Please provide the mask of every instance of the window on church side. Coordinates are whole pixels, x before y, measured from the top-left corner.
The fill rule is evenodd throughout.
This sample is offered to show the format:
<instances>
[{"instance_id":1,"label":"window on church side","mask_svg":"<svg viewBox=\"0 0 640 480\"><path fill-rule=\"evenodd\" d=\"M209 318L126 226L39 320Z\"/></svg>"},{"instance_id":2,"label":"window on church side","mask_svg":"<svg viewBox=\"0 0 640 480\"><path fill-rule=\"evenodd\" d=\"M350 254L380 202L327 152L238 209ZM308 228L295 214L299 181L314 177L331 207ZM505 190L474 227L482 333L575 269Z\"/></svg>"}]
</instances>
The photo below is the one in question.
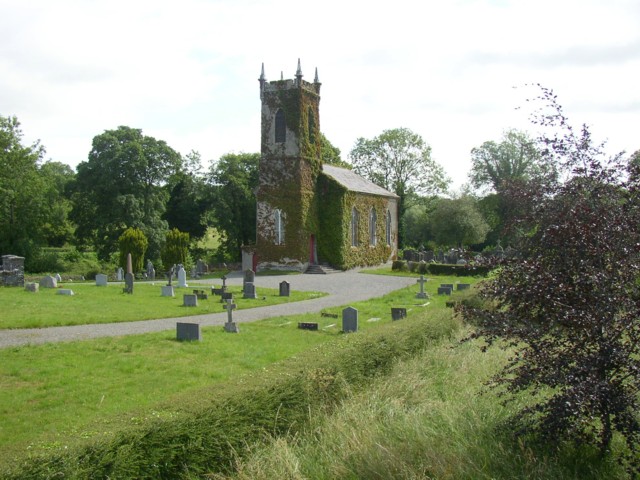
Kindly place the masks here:
<instances>
[{"instance_id":1,"label":"window on church side","mask_svg":"<svg viewBox=\"0 0 640 480\"><path fill-rule=\"evenodd\" d=\"M284 233L284 224L282 212L279 208L274 211L275 240L275 245L283 245L285 240Z\"/></svg>"},{"instance_id":2,"label":"window on church side","mask_svg":"<svg viewBox=\"0 0 640 480\"><path fill-rule=\"evenodd\" d=\"M369 225L370 245L375 247L376 243L376 229L377 215L375 210L376 209L372 207L370 211L369 220Z\"/></svg>"},{"instance_id":3,"label":"window on church side","mask_svg":"<svg viewBox=\"0 0 640 480\"><path fill-rule=\"evenodd\" d=\"M387 245L391 245L391 214L389 210L387 210L386 221L386 239Z\"/></svg>"},{"instance_id":4,"label":"window on church side","mask_svg":"<svg viewBox=\"0 0 640 480\"><path fill-rule=\"evenodd\" d=\"M358 241L358 230L359 216L357 211L355 207L352 208L351 225L351 244L353 247L357 247L359 242Z\"/></svg>"},{"instance_id":5,"label":"window on church side","mask_svg":"<svg viewBox=\"0 0 640 480\"><path fill-rule=\"evenodd\" d=\"M286 130L285 115L282 109L278 109L276 113L275 120L275 143L285 143L286 139Z\"/></svg>"},{"instance_id":6,"label":"window on church side","mask_svg":"<svg viewBox=\"0 0 640 480\"><path fill-rule=\"evenodd\" d=\"M316 143L315 142L315 120L313 111L311 107L308 110L308 132L309 142L312 144Z\"/></svg>"}]
</instances>

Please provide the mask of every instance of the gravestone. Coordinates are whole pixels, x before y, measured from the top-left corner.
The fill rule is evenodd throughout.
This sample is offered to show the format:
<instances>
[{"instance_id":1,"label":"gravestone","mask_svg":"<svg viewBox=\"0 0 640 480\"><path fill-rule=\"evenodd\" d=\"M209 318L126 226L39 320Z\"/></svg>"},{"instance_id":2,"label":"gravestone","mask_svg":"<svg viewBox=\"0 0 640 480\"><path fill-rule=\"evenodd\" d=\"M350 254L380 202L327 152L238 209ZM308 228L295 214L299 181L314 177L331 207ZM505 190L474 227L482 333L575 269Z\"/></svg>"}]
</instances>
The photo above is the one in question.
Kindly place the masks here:
<instances>
[{"instance_id":1,"label":"gravestone","mask_svg":"<svg viewBox=\"0 0 640 480\"><path fill-rule=\"evenodd\" d=\"M289 282L285 281L282 281L279 285L279 296L289 297L290 295L290 286Z\"/></svg>"},{"instance_id":2,"label":"gravestone","mask_svg":"<svg viewBox=\"0 0 640 480\"><path fill-rule=\"evenodd\" d=\"M403 318L406 318L407 314L407 312L406 308L398 307L393 307L392 306L391 311L392 320L395 321L399 320Z\"/></svg>"},{"instance_id":3,"label":"gravestone","mask_svg":"<svg viewBox=\"0 0 640 480\"><path fill-rule=\"evenodd\" d=\"M23 287L25 283L24 280L24 262L25 258L13 255L2 255L2 265L0 265L0 286L19 287Z\"/></svg>"},{"instance_id":4,"label":"gravestone","mask_svg":"<svg viewBox=\"0 0 640 480\"><path fill-rule=\"evenodd\" d=\"M223 275L221 278L221 279L223 283L222 282L222 287L225 291L226 289L226 283L227 277Z\"/></svg>"},{"instance_id":5,"label":"gravestone","mask_svg":"<svg viewBox=\"0 0 640 480\"><path fill-rule=\"evenodd\" d=\"M226 290L225 288L221 288L211 287L211 294L221 296Z\"/></svg>"},{"instance_id":6,"label":"gravestone","mask_svg":"<svg viewBox=\"0 0 640 480\"><path fill-rule=\"evenodd\" d=\"M244 273L243 284L248 283L254 283L255 279L255 272L250 269L246 269Z\"/></svg>"},{"instance_id":7,"label":"gravestone","mask_svg":"<svg viewBox=\"0 0 640 480\"><path fill-rule=\"evenodd\" d=\"M314 322L298 322L298 329L300 329L316 331L318 330L318 323Z\"/></svg>"},{"instance_id":8,"label":"gravestone","mask_svg":"<svg viewBox=\"0 0 640 480\"><path fill-rule=\"evenodd\" d=\"M420 298L424 299L429 297L427 294L424 290L424 285L428 280L424 278L424 275L420 275L420 277L417 281L420 285L420 290L421 291L416 294L416 298Z\"/></svg>"},{"instance_id":9,"label":"gravestone","mask_svg":"<svg viewBox=\"0 0 640 480\"><path fill-rule=\"evenodd\" d=\"M62 280L62 279L59 273L56 273L55 277L57 282L61 282Z\"/></svg>"},{"instance_id":10,"label":"gravestone","mask_svg":"<svg viewBox=\"0 0 640 480\"><path fill-rule=\"evenodd\" d=\"M466 290L470 288L470 284L462 283L458 283L457 286L457 291Z\"/></svg>"},{"instance_id":11,"label":"gravestone","mask_svg":"<svg viewBox=\"0 0 640 480\"><path fill-rule=\"evenodd\" d=\"M134 277L133 273L131 273L127 272L126 274L125 272L125 286L123 289L123 293L133 294L134 278Z\"/></svg>"},{"instance_id":12,"label":"gravestone","mask_svg":"<svg viewBox=\"0 0 640 480\"><path fill-rule=\"evenodd\" d=\"M243 291L243 298L248 299L256 299L257 297L256 291L254 283L250 282L246 282L244 286Z\"/></svg>"},{"instance_id":13,"label":"gravestone","mask_svg":"<svg viewBox=\"0 0 640 480\"><path fill-rule=\"evenodd\" d=\"M57 295L62 295L73 296L74 294L73 290L69 289L58 289L56 292Z\"/></svg>"},{"instance_id":14,"label":"gravestone","mask_svg":"<svg viewBox=\"0 0 640 480\"><path fill-rule=\"evenodd\" d=\"M146 270L147 278L151 280L155 280L155 275L156 273L152 262L150 261L152 260L148 260Z\"/></svg>"},{"instance_id":15,"label":"gravestone","mask_svg":"<svg viewBox=\"0 0 640 480\"><path fill-rule=\"evenodd\" d=\"M25 286L25 290L30 292L37 293L39 290L39 284L35 283L26 283Z\"/></svg>"},{"instance_id":16,"label":"gravestone","mask_svg":"<svg viewBox=\"0 0 640 480\"><path fill-rule=\"evenodd\" d=\"M179 264L178 269L177 277L178 279L178 287L181 288L187 288L188 286L186 280L186 272L183 266Z\"/></svg>"},{"instance_id":17,"label":"gravestone","mask_svg":"<svg viewBox=\"0 0 640 480\"><path fill-rule=\"evenodd\" d=\"M207 300L208 298L208 294L203 290L194 289L193 291L193 295L194 294L197 296L198 300Z\"/></svg>"},{"instance_id":18,"label":"gravestone","mask_svg":"<svg viewBox=\"0 0 640 480\"><path fill-rule=\"evenodd\" d=\"M446 288L450 288L452 291L454 288L454 284L441 284L440 287Z\"/></svg>"},{"instance_id":19,"label":"gravestone","mask_svg":"<svg viewBox=\"0 0 640 480\"><path fill-rule=\"evenodd\" d=\"M358 310L352 307L348 307L342 310L342 331L345 333L358 332Z\"/></svg>"},{"instance_id":20,"label":"gravestone","mask_svg":"<svg viewBox=\"0 0 640 480\"><path fill-rule=\"evenodd\" d=\"M108 282L108 278L107 275L103 274L97 274L95 278L96 284L96 286L107 286Z\"/></svg>"},{"instance_id":21,"label":"gravestone","mask_svg":"<svg viewBox=\"0 0 640 480\"><path fill-rule=\"evenodd\" d=\"M239 333L239 328L236 322L233 321L232 311L237 308L237 305L232 302L234 301L230 299L226 301L224 307L227 311L227 321L224 326L225 332L232 333Z\"/></svg>"},{"instance_id":22,"label":"gravestone","mask_svg":"<svg viewBox=\"0 0 640 480\"><path fill-rule=\"evenodd\" d=\"M45 276L40 280L39 285L42 288L57 288L57 281L55 277L49 276Z\"/></svg>"},{"instance_id":23,"label":"gravestone","mask_svg":"<svg viewBox=\"0 0 640 480\"><path fill-rule=\"evenodd\" d=\"M208 272L208 268L206 264L202 259L198 259L196 267L196 272L198 275L202 275Z\"/></svg>"},{"instance_id":24,"label":"gravestone","mask_svg":"<svg viewBox=\"0 0 640 480\"><path fill-rule=\"evenodd\" d=\"M438 295L451 295L452 293L452 288L448 287L450 286L441 287L443 286L437 288L439 289L437 291Z\"/></svg>"},{"instance_id":25,"label":"gravestone","mask_svg":"<svg viewBox=\"0 0 640 480\"><path fill-rule=\"evenodd\" d=\"M175 296L174 287L171 285L165 285L161 287L161 296L166 297L173 297Z\"/></svg>"},{"instance_id":26,"label":"gravestone","mask_svg":"<svg viewBox=\"0 0 640 480\"><path fill-rule=\"evenodd\" d=\"M228 300L233 300L233 294L232 292L228 292L224 291L226 292L222 292L221 297L221 303L223 303L227 301Z\"/></svg>"},{"instance_id":27,"label":"gravestone","mask_svg":"<svg viewBox=\"0 0 640 480\"><path fill-rule=\"evenodd\" d=\"M178 341L195 341L193 340L201 341L201 331L200 324L194 323L187 323L177 322L176 327L176 337Z\"/></svg>"},{"instance_id":28,"label":"gravestone","mask_svg":"<svg viewBox=\"0 0 640 480\"><path fill-rule=\"evenodd\" d=\"M193 294L184 294L183 297L183 306L189 307L194 306L198 306L198 299L197 295Z\"/></svg>"},{"instance_id":29,"label":"gravestone","mask_svg":"<svg viewBox=\"0 0 640 480\"><path fill-rule=\"evenodd\" d=\"M116 272L116 280L119 281L123 281L124 277L124 272L122 268L123 267L119 267Z\"/></svg>"}]
</instances>

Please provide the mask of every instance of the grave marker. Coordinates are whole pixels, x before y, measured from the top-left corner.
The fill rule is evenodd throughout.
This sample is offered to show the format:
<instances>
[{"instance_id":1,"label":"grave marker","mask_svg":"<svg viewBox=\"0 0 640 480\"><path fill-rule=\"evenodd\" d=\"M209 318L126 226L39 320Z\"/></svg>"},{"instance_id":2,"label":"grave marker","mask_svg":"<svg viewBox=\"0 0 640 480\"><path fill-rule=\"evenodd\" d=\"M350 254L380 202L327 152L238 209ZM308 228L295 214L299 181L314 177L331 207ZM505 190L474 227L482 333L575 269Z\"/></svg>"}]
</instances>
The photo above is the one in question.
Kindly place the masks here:
<instances>
[{"instance_id":1,"label":"grave marker","mask_svg":"<svg viewBox=\"0 0 640 480\"><path fill-rule=\"evenodd\" d=\"M442 287L438 287L437 293L439 294L437 295L451 295L452 293L452 288L448 286L444 287L440 286Z\"/></svg>"},{"instance_id":2,"label":"grave marker","mask_svg":"<svg viewBox=\"0 0 640 480\"><path fill-rule=\"evenodd\" d=\"M397 307L393 307L392 306L391 311L392 320L395 321L405 318L406 318L407 314L407 312L406 308Z\"/></svg>"},{"instance_id":3,"label":"grave marker","mask_svg":"<svg viewBox=\"0 0 640 480\"><path fill-rule=\"evenodd\" d=\"M39 290L39 284L35 283L26 283L25 286L25 290L30 292L37 293Z\"/></svg>"},{"instance_id":4,"label":"grave marker","mask_svg":"<svg viewBox=\"0 0 640 480\"><path fill-rule=\"evenodd\" d=\"M183 297L183 306L187 307L198 306L198 299L197 295L193 294L184 294Z\"/></svg>"},{"instance_id":5,"label":"grave marker","mask_svg":"<svg viewBox=\"0 0 640 480\"><path fill-rule=\"evenodd\" d=\"M103 274L97 274L95 278L96 286L107 286L108 284L108 279L107 275Z\"/></svg>"},{"instance_id":6,"label":"grave marker","mask_svg":"<svg viewBox=\"0 0 640 480\"><path fill-rule=\"evenodd\" d=\"M187 288L188 286L186 280L186 271L185 271L183 266L179 264L178 269L178 274L177 272L178 281L178 287L181 288Z\"/></svg>"},{"instance_id":7,"label":"grave marker","mask_svg":"<svg viewBox=\"0 0 640 480\"><path fill-rule=\"evenodd\" d=\"M318 329L318 323L314 322L298 322L298 329L308 330L317 331Z\"/></svg>"},{"instance_id":8,"label":"grave marker","mask_svg":"<svg viewBox=\"0 0 640 480\"><path fill-rule=\"evenodd\" d=\"M427 294L424 290L424 285L428 280L424 278L424 275L420 275L420 277L417 281L420 285L420 290L421 291L416 294L416 298L420 298L424 299L429 297Z\"/></svg>"},{"instance_id":9,"label":"grave marker","mask_svg":"<svg viewBox=\"0 0 640 480\"><path fill-rule=\"evenodd\" d=\"M55 293L58 295L62 295L73 296L74 294L73 290L69 289L60 289Z\"/></svg>"},{"instance_id":10,"label":"grave marker","mask_svg":"<svg viewBox=\"0 0 640 480\"><path fill-rule=\"evenodd\" d=\"M352 307L348 307L342 310L342 331L345 333L358 332L358 310Z\"/></svg>"},{"instance_id":11,"label":"grave marker","mask_svg":"<svg viewBox=\"0 0 640 480\"><path fill-rule=\"evenodd\" d=\"M279 296L289 297L290 295L290 286L289 282L285 281L282 281L279 285Z\"/></svg>"},{"instance_id":12,"label":"grave marker","mask_svg":"<svg viewBox=\"0 0 640 480\"><path fill-rule=\"evenodd\" d=\"M254 283L250 282L246 282L244 286L243 291L243 298L248 299L256 299L257 297L256 291Z\"/></svg>"},{"instance_id":13,"label":"grave marker","mask_svg":"<svg viewBox=\"0 0 640 480\"><path fill-rule=\"evenodd\" d=\"M239 333L239 328L236 322L233 321L232 311L237 308L237 305L233 303L233 299L228 299L223 307L227 310L227 321L224 326L224 330L229 333Z\"/></svg>"},{"instance_id":14,"label":"grave marker","mask_svg":"<svg viewBox=\"0 0 640 480\"><path fill-rule=\"evenodd\" d=\"M201 339L201 331L200 324L194 323L187 323L177 322L176 327L176 337L178 341L191 341L195 340L200 341Z\"/></svg>"},{"instance_id":15,"label":"grave marker","mask_svg":"<svg viewBox=\"0 0 640 480\"><path fill-rule=\"evenodd\" d=\"M460 283L457 284L457 291L466 290L470 288L470 284Z\"/></svg>"},{"instance_id":16,"label":"grave marker","mask_svg":"<svg viewBox=\"0 0 640 480\"><path fill-rule=\"evenodd\" d=\"M40 287L45 288L57 288L57 281L55 277L49 276L45 276L40 280L39 285Z\"/></svg>"}]
</instances>

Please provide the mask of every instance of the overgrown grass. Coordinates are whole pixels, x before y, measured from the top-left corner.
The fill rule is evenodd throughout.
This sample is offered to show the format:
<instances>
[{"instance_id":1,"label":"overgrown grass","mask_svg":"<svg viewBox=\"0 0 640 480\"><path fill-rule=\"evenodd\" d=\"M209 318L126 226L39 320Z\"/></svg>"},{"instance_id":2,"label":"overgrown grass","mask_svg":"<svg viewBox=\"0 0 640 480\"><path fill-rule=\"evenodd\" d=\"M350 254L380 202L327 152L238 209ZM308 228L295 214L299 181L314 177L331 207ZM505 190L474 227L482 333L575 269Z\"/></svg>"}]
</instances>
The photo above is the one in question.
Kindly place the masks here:
<instances>
[{"instance_id":1,"label":"overgrown grass","mask_svg":"<svg viewBox=\"0 0 640 480\"><path fill-rule=\"evenodd\" d=\"M237 472L231 476L215 474L211 478L258 479L356 479L506 479L586 479L627 478L625 473L611 457L601 459L594 450L587 448L576 449L542 450L526 443L514 441L499 428L510 414L523 405L527 397L505 408L493 392L484 392L483 382L499 369L509 354L494 348L483 354L474 343L459 345L444 340L439 346L430 347L414 358L399 362L389 376L379 378L367 389L350 396L331 414L312 417L311 423L302 434L271 438L268 442L254 445L250 456L236 462Z\"/></svg>"},{"instance_id":2,"label":"overgrown grass","mask_svg":"<svg viewBox=\"0 0 640 480\"><path fill-rule=\"evenodd\" d=\"M190 284L190 288L175 288L176 297L161 297L161 282L154 285L148 282L136 282L133 295L122 293L122 284L111 284L106 287L99 287L94 284L64 284L63 288L71 288L74 292L74 296L56 295L56 289L42 289L35 294L18 288L0 288L0 304L4 307L0 319L0 329L13 328L37 328L55 326L107 323L178 317L222 312L224 309L219 297L210 295L208 300L198 300L198 307L184 307L182 295L200 289L210 293L210 285ZM232 286L227 289L234 294L234 301L240 310L244 309L299 301L322 296L325 293L292 291L290 297L280 297L278 291L274 289L257 288L258 299L243 299L240 286Z\"/></svg>"}]
</instances>

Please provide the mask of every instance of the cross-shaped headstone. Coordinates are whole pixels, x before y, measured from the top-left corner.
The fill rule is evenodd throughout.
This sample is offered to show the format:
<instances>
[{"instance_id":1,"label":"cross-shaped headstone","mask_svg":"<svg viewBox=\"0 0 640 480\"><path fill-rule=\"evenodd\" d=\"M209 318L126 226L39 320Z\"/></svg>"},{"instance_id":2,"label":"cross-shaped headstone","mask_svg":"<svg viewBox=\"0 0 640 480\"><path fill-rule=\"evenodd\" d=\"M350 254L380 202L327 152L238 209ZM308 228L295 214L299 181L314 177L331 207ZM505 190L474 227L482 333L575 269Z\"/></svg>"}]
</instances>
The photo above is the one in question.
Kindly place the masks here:
<instances>
[{"instance_id":1,"label":"cross-shaped headstone","mask_svg":"<svg viewBox=\"0 0 640 480\"><path fill-rule=\"evenodd\" d=\"M221 278L222 282L222 288L225 289L226 287L226 282L227 278L226 276L222 276Z\"/></svg>"},{"instance_id":2,"label":"cross-shaped headstone","mask_svg":"<svg viewBox=\"0 0 640 480\"><path fill-rule=\"evenodd\" d=\"M223 307L227 310L228 317L227 322L232 324L233 320L232 315L232 311L237 308L237 305L233 303L233 299L228 299Z\"/></svg>"},{"instance_id":3,"label":"cross-shaped headstone","mask_svg":"<svg viewBox=\"0 0 640 480\"><path fill-rule=\"evenodd\" d=\"M420 277L417 281L420 285L420 292L416 294L416 298L429 298L424 290L424 284L429 280L424 278L424 275L420 275Z\"/></svg>"}]
</instances>

